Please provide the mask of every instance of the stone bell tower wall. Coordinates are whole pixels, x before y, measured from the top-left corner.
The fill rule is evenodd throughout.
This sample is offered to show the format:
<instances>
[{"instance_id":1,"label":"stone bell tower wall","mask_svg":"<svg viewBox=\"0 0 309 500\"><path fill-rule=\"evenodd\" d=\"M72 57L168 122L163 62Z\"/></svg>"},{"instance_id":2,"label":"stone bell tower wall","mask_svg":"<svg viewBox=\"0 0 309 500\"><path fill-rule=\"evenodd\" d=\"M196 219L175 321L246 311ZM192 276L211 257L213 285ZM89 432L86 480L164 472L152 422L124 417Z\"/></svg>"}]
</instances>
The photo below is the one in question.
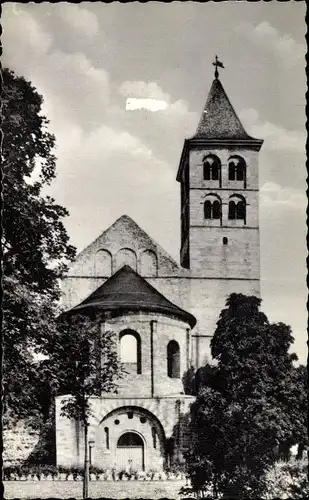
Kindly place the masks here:
<instances>
[{"instance_id":1,"label":"stone bell tower wall","mask_svg":"<svg viewBox=\"0 0 309 500\"><path fill-rule=\"evenodd\" d=\"M212 278L236 278L259 279L260 272L259 223L259 196L258 173L258 152L245 148L219 148L210 150L206 148L192 149L189 154L190 190L190 227L189 231L190 265L191 276L200 276ZM219 158L221 165L221 180L204 180L203 173L203 158L209 154L214 154ZM244 159L246 166L246 181L232 181L228 179L228 161L230 157L236 155ZM228 210L229 200L232 195L242 196L246 202L246 221L228 218ZM216 195L222 204L222 215L221 220L204 218L204 206L205 198L211 194ZM223 244L223 238L227 239L227 244Z\"/></svg>"}]
</instances>

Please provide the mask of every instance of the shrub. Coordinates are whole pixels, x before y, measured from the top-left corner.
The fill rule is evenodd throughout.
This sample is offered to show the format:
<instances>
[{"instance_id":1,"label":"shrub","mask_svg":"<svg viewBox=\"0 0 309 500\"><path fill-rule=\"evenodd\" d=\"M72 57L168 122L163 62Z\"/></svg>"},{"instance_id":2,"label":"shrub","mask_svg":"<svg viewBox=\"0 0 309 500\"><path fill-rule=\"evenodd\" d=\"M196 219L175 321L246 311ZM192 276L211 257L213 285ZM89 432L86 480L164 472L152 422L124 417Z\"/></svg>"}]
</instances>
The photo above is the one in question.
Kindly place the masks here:
<instances>
[{"instance_id":1,"label":"shrub","mask_svg":"<svg viewBox=\"0 0 309 500\"><path fill-rule=\"evenodd\" d=\"M309 496L308 465L306 460L298 461L294 459L289 462L278 462L267 472L266 477L267 486L265 498L269 499L274 497L285 498L304 498Z\"/></svg>"},{"instance_id":2,"label":"shrub","mask_svg":"<svg viewBox=\"0 0 309 500\"><path fill-rule=\"evenodd\" d=\"M132 468L130 468L127 474L130 479L134 478L135 479L137 478L138 472L138 471Z\"/></svg>"},{"instance_id":3,"label":"shrub","mask_svg":"<svg viewBox=\"0 0 309 500\"><path fill-rule=\"evenodd\" d=\"M95 475L98 480L98 477L102 474L106 472L105 469L91 465L90 465L89 469L89 473L95 474ZM83 471L82 469L82 473L83 475Z\"/></svg>"},{"instance_id":4,"label":"shrub","mask_svg":"<svg viewBox=\"0 0 309 500\"><path fill-rule=\"evenodd\" d=\"M172 464L174 465L166 466L164 469L164 470L166 473L170 473L177 474L186 472L186 464Z\"/></svg>"}]
</instances>

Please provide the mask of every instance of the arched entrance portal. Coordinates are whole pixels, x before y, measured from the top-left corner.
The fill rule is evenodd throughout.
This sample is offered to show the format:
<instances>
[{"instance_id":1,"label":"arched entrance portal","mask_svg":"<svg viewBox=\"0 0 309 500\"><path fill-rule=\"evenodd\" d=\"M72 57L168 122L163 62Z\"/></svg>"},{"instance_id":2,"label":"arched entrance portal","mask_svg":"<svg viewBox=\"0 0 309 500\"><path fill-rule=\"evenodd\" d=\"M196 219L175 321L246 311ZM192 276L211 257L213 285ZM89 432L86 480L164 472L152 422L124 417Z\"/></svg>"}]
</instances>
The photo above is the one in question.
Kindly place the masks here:
<instances>
[{"instance_id":1,"label":"arched entrance portal","mask_svg":"<svg viewBox=\"0 0 309 500\"><path fill-rule=\"evenodd\" d=\"M136 471L145 470L144 455L144 443L140 435L135 432L126 432L120 436L117 443L116 456L116 461L118 465L122 469L127 470L132 469Z\"/></svg>"},{"instance_id":2,"label":"arched entrance portal","mask_svg":"<svg viewBox=\"0 0 309 500\"><path fill-rule=\"evenodd\" d=\"M138 471L152 469L161 470L166 462L166 437L162 424L156 416L147 409L141 407L128 405L115 408L105 415L97 429L96 444L94 456L93 465L106 469L112 466L118 471L131 467Z\"/></svg>"}]
</instances>

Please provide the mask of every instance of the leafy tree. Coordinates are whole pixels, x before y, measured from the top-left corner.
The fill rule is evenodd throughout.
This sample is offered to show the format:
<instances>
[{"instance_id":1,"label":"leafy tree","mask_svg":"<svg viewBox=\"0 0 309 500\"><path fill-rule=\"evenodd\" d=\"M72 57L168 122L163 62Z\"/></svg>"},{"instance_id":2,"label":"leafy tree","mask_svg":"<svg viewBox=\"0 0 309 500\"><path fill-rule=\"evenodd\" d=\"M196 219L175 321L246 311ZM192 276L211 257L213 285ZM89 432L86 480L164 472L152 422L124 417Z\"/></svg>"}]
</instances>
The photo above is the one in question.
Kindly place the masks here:
<instances>
[{"instance_id":1,"label":"leafy tree","mask_svg":"<svg viewBox=\"0 0 309 500\"><path fill-rule=\"evenodd\" d=\"M284 405L285 410L290 422L290 432L285 440L280 443L279 448L279 457L287 461L290 457L290 448L294 445L298 444L298 449L297 458L301 459L305 448L308 443L308 375L306 367L303 364L298 366L293 366L291 370L286 373L286 377L282 380L278 390L277 397Z\"/></svg>"},{"instance_id":2,"label":"leafy tree","mask_svg":"<svg viewBox=\"0 0 309 500\"><path fill-rule=\"evenodd\" d=\"M106 393L117 392L117 380L122 374L122 367L118 358L114 333L110 331L101 333L100 324L103 319L99 316L92 318L80 314L62 315L59 321L57 334L52 338L48 348L50 352L50 358L46 364L46 370L49 370L49 376L55 395L64 394L61 410L62 415L70 419L81 422L84 430L84 498L88 498L88 483L89 471L88 448L88 434L89 420L92 414L91 403L91 397Z\"/></svg>"},{"instance_id":3,"label":"leafy tree","mask_svg":"<svg viewBox=\"0 0 309 500\"><path fill-rule=\"evenodd\" d=\"M18 76L8 69L3 69L3 79L2 106L2 123L3 139L1 156L3 177L2 249L3 253L3 347L4 351L3 386L5 417L25 417L39 412L36 399L33 394L33 388L39 379L38 366L33 357L34 352L44 351L44 345L49 336L54 334L54 319L56 315L56 303L60 292L58 282L66 268L66 263L74 258L75 250L70 244L62 221L68 214L66 209L56 204L54 199L46 194L46 190L56 175L56 161L53 151L55 144L55 137L47 131L48 120L42 113L43 98L29 82Z\"/></svg>"},{"instance_id":4,"label":"leafy tree","mask_svg":"<svg viewBox=\"0 0 309 500\"><path fill-rule=\"evenodd\" d=\"M282 323L270 324L264 313L260 312L260 299L239 294L231 294L227 301L227 307L222 310L211 344L212 355L217 364L213 366L207 365L196 373L194 386L197 398L191 409L191 425L192 437L191 444L186 456L188 470L194 490L204 492L211 486L213 497L253 498L261 495L266 487L265 472L277 460L276 450L279 443L293 444L306 439L305 425L306 421L306 394L304 390L304 381L300 389L297 380L304 376L304 369L293 367L293 361L297 359L296 354L289 354L289 349L293 341L290 328ZM298 409L302 409L302 417L298 418L300 422L296 425L294 421ZM293 404L296 408L293 414Z\"/></svg>"},{"instance_id":5,"label":"leafy tree","mask_svg":"<svg viewBox=\"0 0 309 500\"><path fill-rule=\"evenodd\" d=\"M195 374L196 376L195 370L193 366L190 366L184 373L182 377L182 382L184 390L185 395L195 395L196 393L196 389L195 384L196 386L195 379Z\"/></svg>"}]
</instances>

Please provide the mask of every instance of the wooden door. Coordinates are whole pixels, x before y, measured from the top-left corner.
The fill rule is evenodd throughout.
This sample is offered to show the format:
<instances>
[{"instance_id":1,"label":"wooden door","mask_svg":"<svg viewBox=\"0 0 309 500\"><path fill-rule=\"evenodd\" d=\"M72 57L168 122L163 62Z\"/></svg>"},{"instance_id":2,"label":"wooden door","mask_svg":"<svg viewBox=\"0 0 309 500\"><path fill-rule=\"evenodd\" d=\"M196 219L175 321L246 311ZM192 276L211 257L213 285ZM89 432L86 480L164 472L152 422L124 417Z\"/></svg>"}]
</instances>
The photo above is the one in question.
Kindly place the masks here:
<instances>
[{"instance_id":1,"label":"wooden door","mask_svg":"<svg viewBox=\"0 0 309 500\"><path fill-rule=\"evenodd\" d=\"M116 455L116 461L118 469L127 470L132 469L136 471L144 470L145 465L144 462L144 444L142 439L137 433L133 432L128 432L120 436L117 444Z\"/></svg>"}]
</instances>

